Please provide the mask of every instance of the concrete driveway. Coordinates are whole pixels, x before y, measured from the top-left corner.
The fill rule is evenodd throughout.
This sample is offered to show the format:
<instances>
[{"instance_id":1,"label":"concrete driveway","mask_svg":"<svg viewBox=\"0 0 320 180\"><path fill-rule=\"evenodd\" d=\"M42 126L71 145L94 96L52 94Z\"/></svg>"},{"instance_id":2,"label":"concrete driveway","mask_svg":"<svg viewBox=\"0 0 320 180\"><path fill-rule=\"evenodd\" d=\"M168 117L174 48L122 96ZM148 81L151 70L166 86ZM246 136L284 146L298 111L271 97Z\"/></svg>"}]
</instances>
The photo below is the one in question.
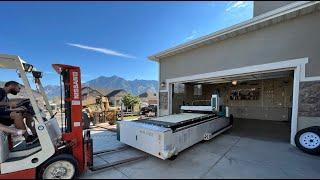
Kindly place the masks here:
<instances>
[{"instance_id":1,"label":"concrete driveway","mask_svg":"<svg viewBox=\"0 0 320 180\"><path fill-rule=\"evenodd\" d=\"M89 171L79 178L131 178L171 178L175 179L182 178L320 178L320 157L306 154L286 142L269 141L264 139L257 139L235 135L231 131L223 134L209 141L197 144L180 153L176 160L172 161L159 159L150 155L145 159L94 172ZM106 149L111 149L117 147L123 147L124 145L116 140L116 133L108 131L98 131L94 133L95 151ZM106 154L95 158L95 163L100 164L126 158L142 155L146 153L130 147L124 151L118 152L112 155Z\"/></svg>"}]
</instances>

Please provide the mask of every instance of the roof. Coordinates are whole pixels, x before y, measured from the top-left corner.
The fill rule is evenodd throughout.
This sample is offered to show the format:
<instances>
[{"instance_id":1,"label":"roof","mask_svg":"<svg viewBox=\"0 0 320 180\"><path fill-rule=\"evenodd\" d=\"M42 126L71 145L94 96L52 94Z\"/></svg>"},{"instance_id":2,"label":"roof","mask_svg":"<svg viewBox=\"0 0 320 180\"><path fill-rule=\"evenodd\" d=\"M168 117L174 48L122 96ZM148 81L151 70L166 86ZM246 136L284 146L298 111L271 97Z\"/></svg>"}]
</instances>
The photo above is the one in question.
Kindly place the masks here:
<instances>
[{"instance_id":1,"label":"roof","mask_svg":"<svg viewBox=\"0 0 320 180\"><path fill-rule=\"evenodd\" d=\"M27 63L18 56L14 55L0 54L0 68L13 69L17 69L18 62L19 63Z\"/></svg>"},{"instance_id":2,"label":"roof","mask_svg":"<svg viewBox=\"0 0 320 180\"><path fill-rule=\"evenodd\" d=\"M147 97L148 97L148 93L146 92L143 93L139 95L140 98Z\"/></svg>"},{"instance_id":3,"label":"roof","mask_svg":"<svg viewBox=\"0 0 320 180\"><path fill-rule=\"evenodd\" d=\"M265 13L243 22L210 34L196 39L182 44L155 54L148 57L149 59L154 61L158 61L166 57L172 56L182 52L184 52L201 46L210 44L240 35L246 33L250 32L281 22L300 16L311 13L315 11L320 10L320 1L298 1Z\"/></svg>"},{"instance_id":4,"label":"roof","mask_svg":"<svg viewBox=\"0 0 320 180\"><path fill-rule=\"evenodd\" d=\"M82 95L84 95L88 94L88 93L84 93L84 90L87 89L88 89L88 92L90 93L94 93L95 92L101 96L103 96L103 94L99 91L90 87L86 86L87 87L82 87L82 90L81 88Z\"/></svg>"},{"instance_id":5,"label":"roof","mask_svg":"<svg viewBox=\"0 0 320 180\"><path fill-rule=\"evenodd\" d=\"M125 92L126 94L127 91L123 89L117 89L119 90L115 90L113 91L108 94L107 95L108 98L115 96L119 93L121 92Z\"/></svg>"},{"instance_id":6,"label":"roof","mask_svg":"<svg viewBox=\"0 0 320 180\"><path fill-rule=\"evenodd\" d=\"M156 97L156 93L154 92L146 92L142 93L138 96L141 98L154 97Z\"/></svg>"}]
</instances>

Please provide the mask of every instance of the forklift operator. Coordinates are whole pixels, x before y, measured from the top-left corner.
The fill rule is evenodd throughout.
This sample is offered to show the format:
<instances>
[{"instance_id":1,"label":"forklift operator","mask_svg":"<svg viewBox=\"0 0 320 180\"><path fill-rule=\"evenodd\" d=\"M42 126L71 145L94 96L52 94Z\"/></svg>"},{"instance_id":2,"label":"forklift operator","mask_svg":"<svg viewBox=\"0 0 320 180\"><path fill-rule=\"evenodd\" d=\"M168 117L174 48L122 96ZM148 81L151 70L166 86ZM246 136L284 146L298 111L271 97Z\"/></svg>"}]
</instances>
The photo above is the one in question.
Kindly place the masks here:
<instances>
[{"instance_id":1,"label":"forklift operator","mask_svg":"<svg viewBox=\"0 0 320 180\"><path fill-rule=\"evenodd\" d=\"M20 135L22 134L25 138L27 144L32 144L38 141L38 136L37 138L35 127L31 124L33 124L32 116L27 113L11 111L8 111L8 105L11 109L16 107L16 103L12 102L10 102L7 96L8 93L15 95L19 93L21 88L19 83L14 81L9 81L5 83L4 88L0 88L0 122L1 124L7 126L11 126L13 123L17 129L18 129L16 135ZM31 131L33 135L29 135L29 134L26 130L26 126L24 123L24 118L26 118L26 123L28 127ZM0 128L0 130L6 131L9 128Z\"/></svg>"}]
</instances>

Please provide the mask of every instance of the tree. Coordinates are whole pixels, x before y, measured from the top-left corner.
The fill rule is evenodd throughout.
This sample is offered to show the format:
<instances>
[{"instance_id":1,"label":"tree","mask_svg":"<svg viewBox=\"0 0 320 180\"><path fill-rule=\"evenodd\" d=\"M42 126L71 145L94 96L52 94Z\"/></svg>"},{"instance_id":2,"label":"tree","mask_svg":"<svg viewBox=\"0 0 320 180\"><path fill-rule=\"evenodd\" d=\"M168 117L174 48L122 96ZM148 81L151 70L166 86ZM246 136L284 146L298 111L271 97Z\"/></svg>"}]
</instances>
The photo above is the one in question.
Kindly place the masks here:
<instances>
[{"instance_id":1,"label":"tree","mask_svg":"<svg viewBox=\"0 0 320 180\"><path fill-rule=\"evenodd\" d=\"M122 101L123 103L126 108L130 108L132 111L132 107L134 107L134 105L139 104L140 104L140 100L138 96L134 96L130 94L126 94L122 99Z\"/></svg>"}]
</instances>

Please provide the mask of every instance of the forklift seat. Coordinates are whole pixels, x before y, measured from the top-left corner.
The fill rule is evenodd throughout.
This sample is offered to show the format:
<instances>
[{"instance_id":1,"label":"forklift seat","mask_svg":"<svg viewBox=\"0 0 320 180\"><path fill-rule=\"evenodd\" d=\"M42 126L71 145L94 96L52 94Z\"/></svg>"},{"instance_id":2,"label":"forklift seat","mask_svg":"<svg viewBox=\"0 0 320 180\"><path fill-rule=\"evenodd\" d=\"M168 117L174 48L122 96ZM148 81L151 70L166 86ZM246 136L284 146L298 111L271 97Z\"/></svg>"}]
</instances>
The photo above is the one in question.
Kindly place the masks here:
<instances>
[{"instance_id":1,"label":"forklift seat","mask_svg":"<svg viewBox=\"0 0 320 180\"><path fill-rule=\"evenodd\" d=\"M8 137L7 134L1 131L0 132L0 163L2 163L6 161L8 159L9 155Z\"/></svg>"}]
</instances>

